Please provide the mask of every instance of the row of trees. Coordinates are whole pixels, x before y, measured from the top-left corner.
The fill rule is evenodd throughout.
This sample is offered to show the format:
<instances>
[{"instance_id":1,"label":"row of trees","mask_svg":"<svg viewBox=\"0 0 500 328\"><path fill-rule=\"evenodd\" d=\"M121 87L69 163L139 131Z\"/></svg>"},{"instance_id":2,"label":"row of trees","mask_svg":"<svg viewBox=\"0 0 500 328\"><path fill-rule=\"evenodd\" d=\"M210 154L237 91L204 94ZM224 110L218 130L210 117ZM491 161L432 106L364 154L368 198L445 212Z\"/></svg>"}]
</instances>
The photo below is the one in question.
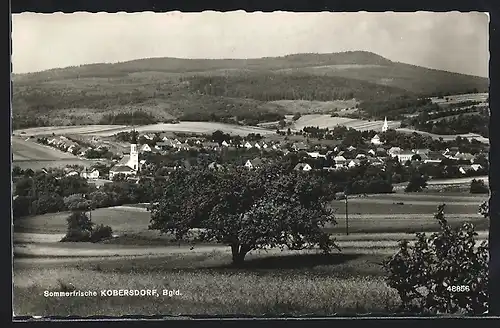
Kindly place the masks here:
<instances>
[{"instance_id":1,"label":"row of trees","mask_svg":"<svg viewBox=\"0 0 500 328\"><path fill-rule=\"evenodd\" d=\"M17 218L29 215L33 215L58 212L62 211L71 210L66 199L66 198L76 194L83 195L85 200L91 203L94 208L99 208L126 204L148 202L153 198L161 187L163 180L157 181L146 179L142 179L137 183L126 181L120 181L108 183L98 189L93 185L88 183L86 179L76 176L58 176L55 174L38 171L32 173L26 171L26 176L19 177L15 183L14 188L16 197L13 202L13 217Z\"/></svg>"},{"instance_id":2,"label":"row of trees","mask_svg":"<svg viewBox=\"0 0 500 328\"><path fill-rule=\"evenodd\" d=\"M102 117L99 124L112 125L145 125L158 123L157 118L153 115L147 112L138 110L140 111L135 111L127 113L107 114Z\"/></svg>"}]
</instances>

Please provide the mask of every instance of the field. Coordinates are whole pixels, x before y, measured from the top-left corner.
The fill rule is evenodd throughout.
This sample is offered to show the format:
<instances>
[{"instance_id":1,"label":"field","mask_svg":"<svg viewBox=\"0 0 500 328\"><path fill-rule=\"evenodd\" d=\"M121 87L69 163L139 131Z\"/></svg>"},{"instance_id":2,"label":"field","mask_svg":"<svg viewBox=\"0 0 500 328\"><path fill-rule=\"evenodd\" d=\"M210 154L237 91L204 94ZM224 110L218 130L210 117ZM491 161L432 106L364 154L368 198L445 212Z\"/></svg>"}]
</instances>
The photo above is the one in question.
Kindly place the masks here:
<instances>
[{"instance_id":1,"label":"field","mask_svg":"<svg viewBox=\"0 0 500 328\"><path fill-rule=\"evenodd\" d=\"M463 94L453 95L447 96L443 98L432 97L431 100L434 103L445 105L451 104L455 104L464 102L469 101L473 101L486 102L489 95L488 93L476 93L474 94ZM448 100L444 99L448 97Z\"/></svg>"},{"instance_id":2,"label":"field","mask_svg":"<svg viewBox=\"0 0 500 328\"><path fill-rule=\"evenodd\" d=\"M119 130L127 127L123 125L82 125L80 126L60 126L40 127L24 129L15 130L14 135L32 136L45 135L50 135L53 133L57 135L74 134L90 134L99 132L108 131Z\"/></svg>"},{"instance_id":3,"label":"field","mask_svg":"<svg viewBox=\"0 0 500 328\"><path fill-rule=\"evenodd\" d=\"M431 194L412 193L375 195L349 198L349 235L345 233L345 205L343 201L334 201L331 206L336 209L338 225L326 228L335 238L342 252L335 251L330 255L323 255L315 251L283 251L276 249L254 251L248 254L243 267L235 268L230 265L230 248L224 245L179 243L173 242L170 236L147 230L150 215L141 204L94 210L91 217L95 223L110 225L117 238L96 244L78 243L57 243L66 231L65 213L49 214L15 220L14 229L14 313L21 315L83 315L163 314L184 315L200 314L291 315L320 315L366 313L389 313L395 311L400 301L396 291L386 285L381 262L396 251L399 239L414 240L413 231L435 231L439 228L433 216L438 204L446 203L446 216L451 225L455 227L465 222L473 222L479 232L478 240L487 240L488 221L476 214L479 205L488 196L473 196L465 194ZM94 291L124 288L168 290L178 290L180 295L133 297L100 297L45 298L42 292L67 290Z\"/></svg>"},{"instance_id":4,"label":"field","mask_svg":"<svg viewBox=\"0 0 500 328\"><path fill-rule=\"evenodd\" d=\"M442 138L444 141L448 141L455 140L458 136L469 139L469 140L474 139L483 143L489 144L489 139L481 136L481 135L473 133L462 134L450 135L440 135L422 131L405 128L397 128L396 131L404 133L417 133L425 136L429 136L433 138L434 139L438 139Z\"/></svg>"},{"instance_id":5,"label":"field","mask_svg":"<svg viewBox=\"0 0 500 328\"><path fill-rule=\"evenodd\" d=\"M80 165L86 167L92 166L97 161L91 160L87 160L81 159L69 153L58 150L48 146L38 144L33 141L26 141L25 139L18 137L12 137L13 166L17 166L23 169L27 169L38 170L43 168L56 167L64 167L68 165Z\"/></svg>"},{"instance_id":6,"label":"field","mask_svg":"<svg viewBox=\"0 0 500 328\"><path fill-rule=\"evenodd\" d=\"M24 139L16 137L12 137L13 161L30 161L34 160L51 161L57 160L78 159L73 155L47 146L41 145L31 141L27 141Z\"/></svg>"},{"instance_id":7,"label":"field","mask_svg":"<svg viewBox=\"0 0 500 328\"><path fill-rule=\"evenodd\" d=\"M120 132L129 131L133 128L142 133L161 132L174 132L197 133L210 133L219 130L229 134L246 136L250 133L257 133L264 134L275 133L275 131L251 126L241 126L223 123L207 122L194 122L184 121L177 124L158 124L138 126L108 125L70 126L72 127L60 126L56 126L48 128L32 128L13 131L17 135L21 134L28 136L55 134L58 135L79 135L100 136L102 137L111 136Z\"/></svg>"},{"instance_id":8,"label":"field","mask_svg":"<svg viewBox=\"0 0 500 328\"><path fill-rule=\"evenodd\" d=\"M334 111L338 111L355 107L359 102L354 99L350 100L321 101L294 100L283 100L268 102L267 104L271 106L275 105L281 107L285 109L291 113L312 114L317 113L331 113Z\"/></svg>"},{"instance_id":9,"label":"field","mask_svg":"<svg viewBox=\"0 0 500 328\"><path fill-rule=\"evenodd\" d=\"M384 121L370 121L366 120L354 119L342 117L331 117L330 115L311 114L307 115L303 115L294 123L293 128L295 130L300 130L308 126L312 126L322 128L327 128L331 129L337 126L341 125L358 130L371 130L380 131L383 125ZM400 126L400 122L394 121L388 121L389 128L397 128Z\"/></svg>"}]
</instances>

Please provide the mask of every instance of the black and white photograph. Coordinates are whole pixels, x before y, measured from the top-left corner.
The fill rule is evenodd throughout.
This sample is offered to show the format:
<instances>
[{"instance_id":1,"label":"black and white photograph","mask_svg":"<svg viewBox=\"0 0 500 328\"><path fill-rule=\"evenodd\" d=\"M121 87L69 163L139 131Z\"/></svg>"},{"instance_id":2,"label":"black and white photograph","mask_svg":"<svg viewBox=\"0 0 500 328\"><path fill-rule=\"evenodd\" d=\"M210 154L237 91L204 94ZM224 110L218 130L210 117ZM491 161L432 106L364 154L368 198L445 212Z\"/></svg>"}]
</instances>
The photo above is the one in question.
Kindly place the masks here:
<instances>
[{"instance_id":1,"label":"black and white photograph","mask_svg":"<svg viewBox=\"0 0 500 328\"><path fill-rule=\"evenodd\" d=\"M488 315L489 247L489 60L489 14L484 12L251 12L235 11L104 13L81 12L44 14L32 12L12 14L12 131L11 135L12 165L13 316L39 317L152 315L253 317L433 315Z\"/></svg>"}]
</instances>

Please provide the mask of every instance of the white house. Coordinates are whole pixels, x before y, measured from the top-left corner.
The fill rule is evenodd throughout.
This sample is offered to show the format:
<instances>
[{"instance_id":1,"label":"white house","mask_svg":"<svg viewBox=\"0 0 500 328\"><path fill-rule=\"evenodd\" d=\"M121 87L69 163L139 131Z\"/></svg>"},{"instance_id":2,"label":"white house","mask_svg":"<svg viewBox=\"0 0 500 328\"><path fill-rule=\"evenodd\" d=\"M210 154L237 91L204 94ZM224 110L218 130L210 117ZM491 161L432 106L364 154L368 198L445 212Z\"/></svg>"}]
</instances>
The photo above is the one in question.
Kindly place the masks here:
<instances>
[{"instance_id":1,"label":"white house","mask_svg":"<svg viewBox=\"0 0 500 328\"><path fill-rule=\"evenodd\" d=\"M259 143L255 143L254 147L258 149L261 149L261 145L260 147Z\"/></svg>"},{"instance_id":2,"label":"white house","mask_svg":"<svg viewBox=\"0 0 500 328\"><path fill-rule=\"evenodd\" d=\"M141 152L151 152L151 148L148 144L144 144L141 148Z\"/></svg>"},{"instance_id":3,"label":"white house","mask_svg":"<svg viewBox=\"0 0 500 328\"><path fill-rule=\"evenodd\" d=\"M80 174L76 171L70 171L70 172L65 175L67 176L77 176Z\"/></svg>"},{"instance_id":4,"label":"white house","mask_svg":"<svg viewBox=\"0 0 500 328\"><path fill-rule=\"evenodd\" d=\"M316 158L326 158L326 155L323 155L318 152L309 152L307 153L309 157Z\"/></svg>"},{"instance_id":5,"label":"white house","mask_svg":"<svg viewBox=\"0 0 500 328\"><path fill-rule=\"evenodd\" d=\"M256 158L252 160L247 160L247 161L244 166L249 169L259 168L262 164L263 163L261 159L257 158Z\"/></svg>"},{"instance_id":6,"label":"white house","mask_svg":"<svg viewBox=\"0 0 500 328\"><path fill-rule=\"evenodd\" d=\"M373 156L375 156L376 155L376 151L372 149L371 149L367 152Z\"/></svg>"},{"instance_id":7,"label":"white house","mask_svg":"<svg viewBox=\"0 0 500 328\"><path fill-rule=\"evenodd\" d=\"M480 164L472 164L471 167L474 171L477 171L483 168L482 167Z\"/></svg>"},{"instance_id":8,"label":"white house","mask_svg":"<svg viewBox=\"0 0 500 328\"><path fill-rule=\"evenodd\" d=\"M382 143L380 138L378 134L377 134L371 139L371 143L374 145L381 145Z\"/></svg>"},{"instance_id":9,"label":"white house","mask_svg":"<svg viewBox=\"0 0 500 328\"><path fill-rule=\"evenodd\" d=\"M348 165L349 169L350 168L360 165L361 161L358 159L354 159L350 161Z\"/></svg>"},{"instance_id":10,"label":"white house","mask_svg":"<svg viewBox=\"0 0 500 328\"><path fill-rule=\"evenodd\" d=\"M409 160L411 160L415 153L406 151L404 152L403 152L396 154L397 159L398 157L399 162L404 163Z\"/></svg>"},{"instance_id":11,"label":"white house","mask_svg":"<svg viewBox=\"0 0 500 328\"><path fill-rule=\"evenodd\" d=\"M309 164L305 163L299 163L295 166L294 170L303 171L308 171L312 170L312 168Z\"/></svg>"},{"instance_id":12,"label":"white house","mask_svg":"<svg viewBox=\"0 0 500 328\"><path fill-rule=\"evenodd\" d=\"M246 142L244 145L245 148L250 149L253 147L249 142Z\"/></svg>"},{"instance_id":13,"label":"white house","mask_svg":"<svg viewBox=\"0 0 500 328\"><path fill-rule=\"evenodd\" d=\"M333 159L335 162L335 166L338 168L343 167L345 166L347 161L345 157L343 156L337 156Z\"/></svg>"},{"instance_id":14,"label":"white house","mask_svg":"<svg viewBox=\"0 0 500 328\"><path fill-rule=\"evenodd\" d=\"M388 150L388 154L392 157L394 157L402 151L400 147L392 147Z\"/></svg>"},{"instance_id":15,"label":"white house","mask_svg":"<svg viewBox=\"0 0 500 328\"><path fill-rule=\"evenodd\" d=\"M88 171L86 170L81 173L81 177L85 178L86 179L98 179L100 175L100 172L96 169L92 169L94 170Z\"/></svg>"},{"instance_id":16,"label":"white house","mask_svg":"<svg viewBox=\"0 0 500 328\"><path fill-rule=\"evenodd\" d=\"M352 146L350 146L346 149L349 151L353 151L356 150L356 147Z\"/></svg>"},{"instance_id":17,"label":"white house","mask_svg":"<svg viewBox=\"0 0 500 328\"><path fill-rule=\"evenodd\" d=\"M230 145L224 140L221 144L222 146L227 147Z\"/></svg>"}]
</instances>

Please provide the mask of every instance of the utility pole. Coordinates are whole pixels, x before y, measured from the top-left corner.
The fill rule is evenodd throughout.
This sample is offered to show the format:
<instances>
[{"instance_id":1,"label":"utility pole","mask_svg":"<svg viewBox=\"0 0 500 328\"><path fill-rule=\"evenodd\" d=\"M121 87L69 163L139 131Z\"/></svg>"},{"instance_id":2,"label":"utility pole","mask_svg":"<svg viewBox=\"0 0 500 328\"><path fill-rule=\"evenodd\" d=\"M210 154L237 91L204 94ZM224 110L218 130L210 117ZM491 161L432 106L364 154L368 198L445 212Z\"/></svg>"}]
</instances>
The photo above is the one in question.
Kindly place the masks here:
<instances>
[{"instance_id":1,"label":"utility pole","mask_svg":"<svg viewBox=\"0 0 500 328\"><path fill-rule=\"evenodd\" d=\"M348 216L348 197L346 193L345 196L345 208L346 224L346 235L349 235L349 231Z\"/></svg>"}]
</instances>

